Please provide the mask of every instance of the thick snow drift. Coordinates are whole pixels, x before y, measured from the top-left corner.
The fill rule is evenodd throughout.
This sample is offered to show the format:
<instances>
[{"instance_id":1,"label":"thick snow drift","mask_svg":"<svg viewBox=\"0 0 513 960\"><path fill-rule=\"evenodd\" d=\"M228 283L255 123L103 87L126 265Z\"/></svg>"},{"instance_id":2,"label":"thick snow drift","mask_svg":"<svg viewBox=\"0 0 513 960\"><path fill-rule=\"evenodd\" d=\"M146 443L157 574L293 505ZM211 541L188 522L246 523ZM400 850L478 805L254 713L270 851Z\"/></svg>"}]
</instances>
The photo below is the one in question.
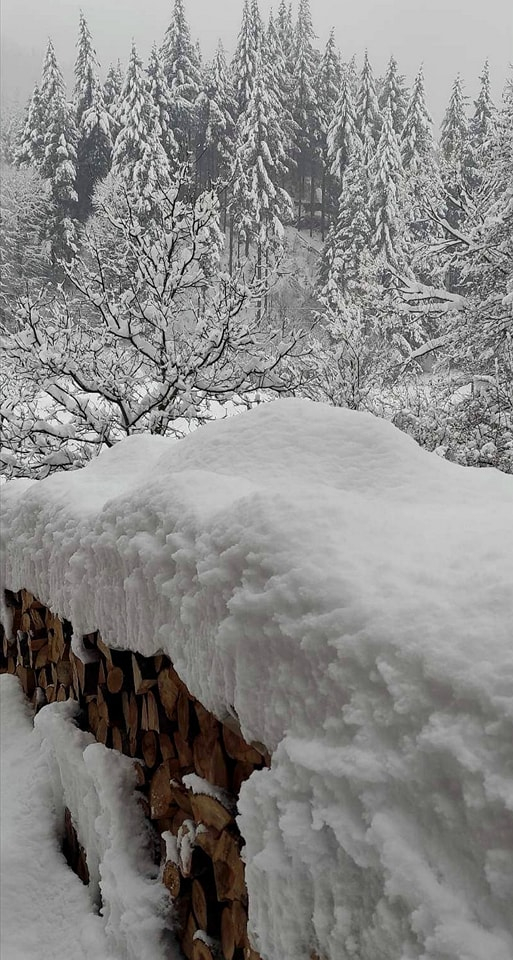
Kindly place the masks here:
<instances>
[{"instance_id":1,"label":"thick snow drift","mask_svg":"<svg viewBox=\"0 0 513 960\"><path fill-rule=\"evenodd\" d=\"M180 442L147 437L132 437L81 470L32 484L13 481L4 488L2 575L10 590L24 586L72 622L77 633L100 629L106 642L150 654L165 649L193 694L220 716L235 712L245 734L275 751L271 770L254 775L242 791L239 823L245 837L251 920L256 945L266 960L302 960L314 949L331 960L407 960L510 960L513 956L513 643L513 480L495 471L458 467L425 452L391 425L367 415L294 400L283 400L203 428Z\"/></svg>"}]
</instances>

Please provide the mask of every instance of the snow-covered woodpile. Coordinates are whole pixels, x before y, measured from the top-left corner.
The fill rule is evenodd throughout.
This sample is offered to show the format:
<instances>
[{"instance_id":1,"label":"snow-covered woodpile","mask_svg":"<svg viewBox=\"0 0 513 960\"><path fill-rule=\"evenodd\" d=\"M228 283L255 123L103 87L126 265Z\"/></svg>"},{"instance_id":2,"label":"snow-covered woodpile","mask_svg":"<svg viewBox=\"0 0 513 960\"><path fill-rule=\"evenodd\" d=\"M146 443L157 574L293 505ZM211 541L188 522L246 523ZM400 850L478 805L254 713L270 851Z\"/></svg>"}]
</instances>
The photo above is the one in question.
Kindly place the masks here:
<instances>
[{"instance_id":1,"label":"snow-covered woodpile","mask_svg":"<svg viewBox=\"0 0 513 960\"><path fill-rule=\"evenodd\" d=\"M160 837L162 879L175 903L178 935L184 955L191 960L212 960L215 956L230 960L259 960L249 942L247 930L247 893L240 850L242 842L235 818L237 796L242 782L255 770L268 765L271 759L262 745L245 743L233 721L221 723L192 696L166 656L145 657L131 652L108 649L97 632L83 637L81 646L72 635L71 623L63 622L24 589L17 594L6 591L6 602L13 616L12 641L3 635L0 671L17 675L37 711L47 703L72 699L80 702L84 727L92 732L98 741L135 759L141 803ZM68 813L66 817L64 847L68 860L86 883L88 876L84 852Z\"/></svg>"}]
</instances>

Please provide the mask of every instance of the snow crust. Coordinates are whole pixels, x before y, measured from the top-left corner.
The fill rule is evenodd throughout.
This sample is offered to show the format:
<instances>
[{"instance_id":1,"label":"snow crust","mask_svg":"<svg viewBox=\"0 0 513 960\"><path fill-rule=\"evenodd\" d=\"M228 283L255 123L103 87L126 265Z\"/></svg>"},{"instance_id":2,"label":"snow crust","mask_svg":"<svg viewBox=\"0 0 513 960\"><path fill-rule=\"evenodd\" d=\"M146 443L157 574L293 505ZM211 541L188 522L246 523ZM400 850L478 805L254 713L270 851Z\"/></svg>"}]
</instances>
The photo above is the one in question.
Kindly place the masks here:
<instances>
[{"instance_id":1,"label":"snow crust","mask_svg":"<svg viewBox=\"0 0 513 960\"><path fill-rule=\"evenodd\" d=\"M314 949L329 960L483 960L510 960L513 955L513 646L513 480L500 472L459 467L424 451L390 424L367 415L297 400L281 400L225 421L216 421L179 442L148 437L131 437L81 470L27 485L12 481L3 487L2 578L9 589L27 588L72 622L78 635L99 628L106 642L150 654L165 650L193 694L220 717L237 714L244 735L274 751L271 770L255 773L243 787L239 805L241 830L245 838L251 926L255 943L265 960L300 960Z\"/></svg>"}]
</instances>

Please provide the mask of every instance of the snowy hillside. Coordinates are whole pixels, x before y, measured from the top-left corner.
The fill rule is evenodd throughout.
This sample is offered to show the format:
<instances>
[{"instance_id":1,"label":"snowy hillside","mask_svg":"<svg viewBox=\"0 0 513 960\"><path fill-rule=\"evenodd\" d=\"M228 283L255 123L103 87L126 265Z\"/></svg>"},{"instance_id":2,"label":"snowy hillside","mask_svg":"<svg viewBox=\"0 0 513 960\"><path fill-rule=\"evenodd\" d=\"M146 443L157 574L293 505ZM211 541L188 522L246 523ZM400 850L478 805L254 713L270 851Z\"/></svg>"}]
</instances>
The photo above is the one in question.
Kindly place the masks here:
<instances>
[{"instance_id":1,"label":"snowy hillside","mask_svg":"<svg viewBox=\"0 0 513 960\"><path fill-rule=\"evenodd\" d=\"M265 960L306 960L311 950L330 960L484 960L510 960L513 955L513 787L513 648L513 480L497 471L462 468L430 455L389 424L371 416L298 400L282 400L204 427L181 441L145 436L131 437L82 469L36 482L12 481L3 490L2 580L11 591L24 587L72 622L77 636L99 628L106 643L150 653L165 650L193 695L220 717L235 713L248 740L262 741L273 754L272 768L255 773L242 789L239 824L246 843L250 920L256 945Z\"/></svg>"}]
</instances>

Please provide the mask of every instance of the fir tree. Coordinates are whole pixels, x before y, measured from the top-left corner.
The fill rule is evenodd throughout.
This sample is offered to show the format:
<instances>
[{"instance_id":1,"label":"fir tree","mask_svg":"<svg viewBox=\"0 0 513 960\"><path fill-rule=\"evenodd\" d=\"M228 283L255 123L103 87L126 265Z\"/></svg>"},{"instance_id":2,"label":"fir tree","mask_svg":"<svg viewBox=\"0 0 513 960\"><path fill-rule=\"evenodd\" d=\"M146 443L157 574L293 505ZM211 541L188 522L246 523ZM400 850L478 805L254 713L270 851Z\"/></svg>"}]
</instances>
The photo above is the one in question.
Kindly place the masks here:
<instances>
[{"instance_id":1,"label":"fir tree","mask_svg":"<svg viewBox=\"0 0 513 960\"><path fill-rule=\"evenodd\" d=\"M290 4L287 5L286 0L280 0L276 21L276 30L285 59L286 68L288 76L292 78L294 67L294 31L291 8Z\"/></svg>"},{"instance_id":2,"label":"fir tree","mask_svg":"<svg viewBox=\"0 0 513 960\"><path fill-rule=\"evenodd\" d=\"M161 133L157 108L152 99L147 78L144 73L134 43L131 53L126 76L119 103L118 116L120 131L115 141L112 160L112 172L124 184L125 188L140 212L150 212L152 208L152 195L158 188L165 189L169 182L169 162L161 143Z\"/></svg>"},{"instance_id":3,"label":"fir tree","mask_svg":"<svg viewBox=\"0 0 513 960\"><path fill-rule=\"evenodd\" d=\"M470 137L478 169L477 178L480 185L486 175L486 168L490 158L491 145L492 145L497 112L491 96L489 66L488 60L486 59L480 79L481 84L478 99L474 101L475 111L470 124Z\"/></svg>"},{"instance_id":4,"label":"fir tree","mask_svg":"<svg viewBox=\"0 0 513 960\"><path fill-rule=\"evenodd\" d=\"M78 134L77 161L77 187L79 202L78 210L80 219L85 220L90 212L92 195L95 183L105 177L109 169L112 150L111 119L103 99L103 91L98 72L99 67L93 47L91 35L83 13L80 13L78 51L75 67L74 107Z\"/></svg>"},{"instance_id":5,"label":"fir tree","mask_svg":"<svg viewBox=\"0 0 513 960\"><path fill-rule=\"evenodd\" d=\"M476 163L470 140L469 123L466 112L466 99L463 94L461 79L458 74L454 82L449 103L442 123L440 144L443 158L443 178L448 197L448 217L452 224L461 224L465 214L465 206L477 182Z\"/></svg>"},{"instance_id":6,"label":"fir tree","mask_svg":"<svg viewBox=\"0 0 513 960\"><path fill-rule=\"evenodd\" d=\"M348 303L352 299L357 299L361 293L362 275L362 265L369 246L371 229L368 217L369 204L368 193L368 176L362 157L361 143L358 138L343 170L336 218L328 236L321 258L317 284L323 295L327 296L330 289L337 288Z\"/></svg>"},{"instance_id":7,"label":"fir tree","mask_svg":"<svg viewBox=\"0 0 513 960\"><path fill-rule=\"evenodd\" d=\"M16 159L18 163L32 165L39 168L42 163L44 155L44 143L45 129L43 104L39 85L36 84L28 105L25 122L23 129L19 148Z\"/></svg>"},{"instance_id":8,"label":"fir tree","mask_svg":"<svg viewBox=\"0 0 513 960\"><path fill-rule=\"evenodd\" d=\"M241 27L239 34L235 53L232 64L232 74L234 78L236 99L238 115L243 114L248 105L252 92L256 71L256 63L261 42L261 23L259 14L255 19L255 4L250 5L248 0L244 0Z\"/></svg>"},{"instance_id":9,"label":"fir tree","mask_svg":"<svg viewBox=\"0 0 513 960\"><path fill-rule=\"evenodd\" d=\"M408 95L404 76L400 75L398 71L398 66L394 56L391 56L389 62L386 74L382 85L378 102L381 112L389 105L391 110L393 126L397 136L401 136L406 116L408 101Z\"/></svg>"},{"instance_id":10,"label":"fir tree","mask_svg":"<svg viewBox=\"0 0 513 960\"><path fill-rule=\"evenodd\" d=\"M341 68L340 57L336 47L333 28L329 36L320 65L316 81L317 98L319 109L320 144L322 165L321 182L321 235L324 240L324 236L327 208L332 207L333 185L330 170L331 164L329 156L328 139L328 134L335 115L335 111L339 98L341 83Z\"/></svg>"},{"instance_id":11,"label":"fir tree","mask_svg":"<svg viewBox=\"0 0 513 960\"><path fill-rule=\"evenodd\" d=\"M116 64L111 64L107 74L103 90L104 102L106 107L113 116L116 104L122 91L124 77L120 61L118 60Z\"/></svg>"},{"instance_id":12,"label":"fir tree","mask_svg":"<svg viewBox=\"0 0 513 960\"><path fill-rule=\"evenodd\" d=\"M164 71L160 54L154 43L150 54L147 71L150 93L157 110L160 130L160 139L171 165L175 163L179 152L177 142L172 129L173 99Z\"/></svg>"},{"instance_id":13,"label":"fir tree","mask_svg":"<svg viewBox=\"0 0 513 960\"><path fill-rule=\"evenodd\" d=\"M190 152L194 143L196 120L196 102L202 86L201 68L195 44L191 41L190 30L185 16L183 0L175 0L172 18L164 38L160 52L164 71L171 92L172 102L171 126L183 160Z\"/></svg>"},{"instance_id":14,"label":"fir tree","mask_svg":"<svg viewBox=\"0 0 513 960\"><path fill-rule=\"evenodd\" d=\"M363 145L363 160L368 165L371 161L380 135L381 121L374 77L367 51L365 51L364 62L360 80L356 109L357 126Z\"/></svg>"}]
</instances>

